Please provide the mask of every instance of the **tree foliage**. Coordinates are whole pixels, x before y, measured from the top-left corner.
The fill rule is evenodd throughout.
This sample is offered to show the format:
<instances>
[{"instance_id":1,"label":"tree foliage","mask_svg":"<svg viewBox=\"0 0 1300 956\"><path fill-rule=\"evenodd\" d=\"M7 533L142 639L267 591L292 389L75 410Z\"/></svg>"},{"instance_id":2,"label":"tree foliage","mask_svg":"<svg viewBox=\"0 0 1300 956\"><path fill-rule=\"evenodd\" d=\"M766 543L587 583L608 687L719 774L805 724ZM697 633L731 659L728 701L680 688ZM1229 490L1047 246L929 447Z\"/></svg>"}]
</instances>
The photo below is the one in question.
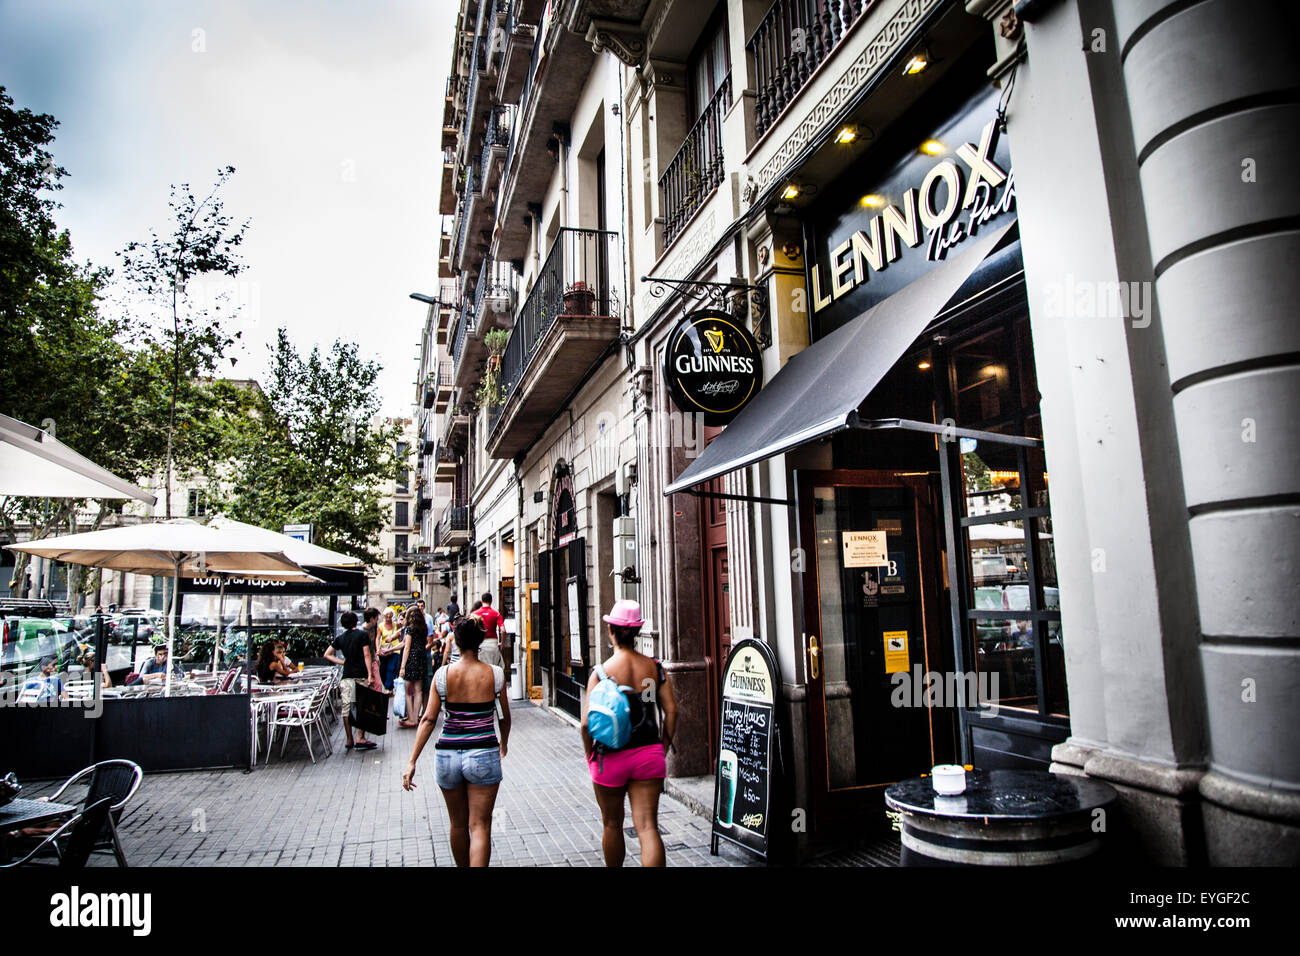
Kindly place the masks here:
<instances>
[{"instance_id":1,"label":"tree foliage","mask_svg":"<svg viewBox=\"0 0 1300 956\"><path fill-rule=\"evenodd\" d=\"M197 198L188 183L172 186L169 204L173 220L170 233L162 237L152 229L148 241L129 243L120 253L124 278L133 295L133 306L154 332L153 347L167 354L169 388L164 468L164 508L166 517L172 517L171 480L177 463L182 471L194 471L201 461L191 448L197 422L187 415L184 399L189 379L216 371L228 348L243 334L222 329L222 320L230 321L238 310L227 305L229 297L201 295L194 281L209 278L235 279L245 268L238 251L250 221L236 225L217 193L236 172L232 166L220 170L215 185L204 199Z\"/></svg>"},{"instance_id":2,"label":"tree foliage","mask_svg":"<svg viewBox=\"0 0 1300 956\"><path fill-rule=\"evenodd\" d=\"M254 413L241 419L233 440L233 481L221 505L233 518L273 529L289 523L310 523L315 527L317 544L356 556L371 564L383 563L376 546L386 518L381 506L382 483L396 477L400 464L396 454L397 427L371 427L381 404L376 387L382 369L379 363L363 359L356 344L336 340L327 354L316 346L305 356L299 353L283 328L279 329L269 377Z\"/></svg>"}]
</instances>

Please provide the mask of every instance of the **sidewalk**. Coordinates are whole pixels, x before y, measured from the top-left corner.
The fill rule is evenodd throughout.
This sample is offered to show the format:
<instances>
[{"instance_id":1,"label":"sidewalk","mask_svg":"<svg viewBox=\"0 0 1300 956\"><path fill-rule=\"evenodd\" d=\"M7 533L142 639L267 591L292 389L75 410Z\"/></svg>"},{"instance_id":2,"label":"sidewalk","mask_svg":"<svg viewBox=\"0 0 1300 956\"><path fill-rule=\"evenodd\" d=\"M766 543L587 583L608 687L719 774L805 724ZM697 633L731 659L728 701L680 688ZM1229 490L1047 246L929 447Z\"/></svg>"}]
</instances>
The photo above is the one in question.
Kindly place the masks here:
<instances>
[{"instance_id":1,"label":"sidewalk","mask_svg":"<svg viewBox=\"0 0 1300 956\"><path fill-rule=\"evenodd\" d=\"M311 763L299 733L292 738L282 760L277 753L251 773L229 770L147 775L124 816L120 831L131 866L452 866L446 810L433 777L433 742L427 746L418 766L415 792L404 792L400 783L416 731L392 728L375 751L346 751L340 724L334 730L335 753ZM513 726L493 823L492 866L602 866L601 825L577 732L561 719L524 700L512 703ZM666 793L660 803L660 822L669 866L760 866L762 861L724 843L717 858L709 855L709 822ZM629 813L625 827L628 865L637 865L639 850ZM32 797L55 789L34 787ZM113 865L107 855L93 865Z\"/></svg>"}]
</instances>

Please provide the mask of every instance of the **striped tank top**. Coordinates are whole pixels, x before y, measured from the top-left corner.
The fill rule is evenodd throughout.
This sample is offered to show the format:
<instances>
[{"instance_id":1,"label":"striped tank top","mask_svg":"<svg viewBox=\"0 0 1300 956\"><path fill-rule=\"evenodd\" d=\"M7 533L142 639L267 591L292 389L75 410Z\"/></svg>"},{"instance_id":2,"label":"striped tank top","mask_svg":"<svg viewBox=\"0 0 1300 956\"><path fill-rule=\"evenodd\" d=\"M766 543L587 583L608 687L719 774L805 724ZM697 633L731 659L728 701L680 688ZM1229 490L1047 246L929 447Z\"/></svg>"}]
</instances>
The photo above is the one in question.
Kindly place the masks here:
<instances>
[{"instance_id":1,"label":"striped tank top","mask_svg":"<svg viewBox=\"0 0 1300 956\"><path fill-rule=\"evenodd\" d=\"M446 700L446 684L447 666L438 669L435 675L435 686L443 704L445 716L442 732L435 745L436 749L470 750L496 748L499 744L495 729L495 697L485 702L454 702ZM492 664L495 692L499 694L504 682L504 672L501 667Z\"/></svg>"}]
</instances>

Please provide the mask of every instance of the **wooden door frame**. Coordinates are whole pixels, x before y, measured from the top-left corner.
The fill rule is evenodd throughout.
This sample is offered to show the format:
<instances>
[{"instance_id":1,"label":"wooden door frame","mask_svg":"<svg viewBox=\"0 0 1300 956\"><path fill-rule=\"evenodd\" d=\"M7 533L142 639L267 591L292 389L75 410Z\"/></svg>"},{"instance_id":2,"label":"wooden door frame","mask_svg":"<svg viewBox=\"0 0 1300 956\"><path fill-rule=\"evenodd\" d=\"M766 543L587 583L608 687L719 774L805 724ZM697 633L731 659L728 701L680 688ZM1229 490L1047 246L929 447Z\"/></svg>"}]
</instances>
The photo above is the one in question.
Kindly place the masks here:
<instances>
[{"instance_id":1,"label":"wooden door frame","mask_svg":"<svg viewBox=\"0 0 1300 956\"><path fill-rule=\"evenodd\" d=\"M523 684L526 698L530 700L541 700L545 694L542 685L531 683L534 665L534 655L540 655L540 635L533 633L534 618L532 594L540 589L538 582L530 582L525 586L523 603L525 620L523 629L525 656L525 670ZM519 603L519 595L517 590L515 602ZM541 669L539 660L536 665ZM537 606L541 608L540 601Z\"/></svg>"},{"instance_id":2,"label":"wooden door frame","mask_svg":"<svg viewBox=\"0 0 1300 956\"><path fill-rule=\"evenodd\" d=\"M912 491L914 512L911 530L917 555L924 668L927 672L943 660L944 623L939 612L942 583L939 555L933 549L935 522L942 517L931 492L929 475L898 473L888 469L795 470L798 538L805 562L801 583L803 605L805 682L808 703L807 738L810 795L815 829L839 817L850 816L862 809L863 795L882 792L896 780L830 790L826 739L825 666L819 666L819 675L814 680L809 651L814 636L822 649L822 628L815 531L811 513L814 487L902 487ZM935 709L927 708L927 724L932 762L936 751ZM824 650L819 655L819 662L824 660Z\"/></svg>"}]
</instances>

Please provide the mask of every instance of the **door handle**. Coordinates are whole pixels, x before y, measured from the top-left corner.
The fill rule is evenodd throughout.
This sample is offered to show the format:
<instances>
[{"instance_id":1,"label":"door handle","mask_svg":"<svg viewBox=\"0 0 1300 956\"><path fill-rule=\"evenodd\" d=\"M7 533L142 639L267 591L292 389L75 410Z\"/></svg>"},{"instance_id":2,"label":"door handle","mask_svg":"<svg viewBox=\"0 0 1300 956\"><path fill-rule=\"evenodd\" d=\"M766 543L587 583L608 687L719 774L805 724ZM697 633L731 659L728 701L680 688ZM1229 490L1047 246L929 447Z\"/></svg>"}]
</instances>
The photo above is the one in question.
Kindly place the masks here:
<instances>
[{"instance_id":1,"label":"door handle","mask_svg":"<svg viewBox=\"0 0 1300 956\"><path fill-rule=\"evenodd\" d=\"M809 669L813 679L820 679L820 650L818 639L815 635L810 635L808 643Z\"/></svg>"}]
</instances>

